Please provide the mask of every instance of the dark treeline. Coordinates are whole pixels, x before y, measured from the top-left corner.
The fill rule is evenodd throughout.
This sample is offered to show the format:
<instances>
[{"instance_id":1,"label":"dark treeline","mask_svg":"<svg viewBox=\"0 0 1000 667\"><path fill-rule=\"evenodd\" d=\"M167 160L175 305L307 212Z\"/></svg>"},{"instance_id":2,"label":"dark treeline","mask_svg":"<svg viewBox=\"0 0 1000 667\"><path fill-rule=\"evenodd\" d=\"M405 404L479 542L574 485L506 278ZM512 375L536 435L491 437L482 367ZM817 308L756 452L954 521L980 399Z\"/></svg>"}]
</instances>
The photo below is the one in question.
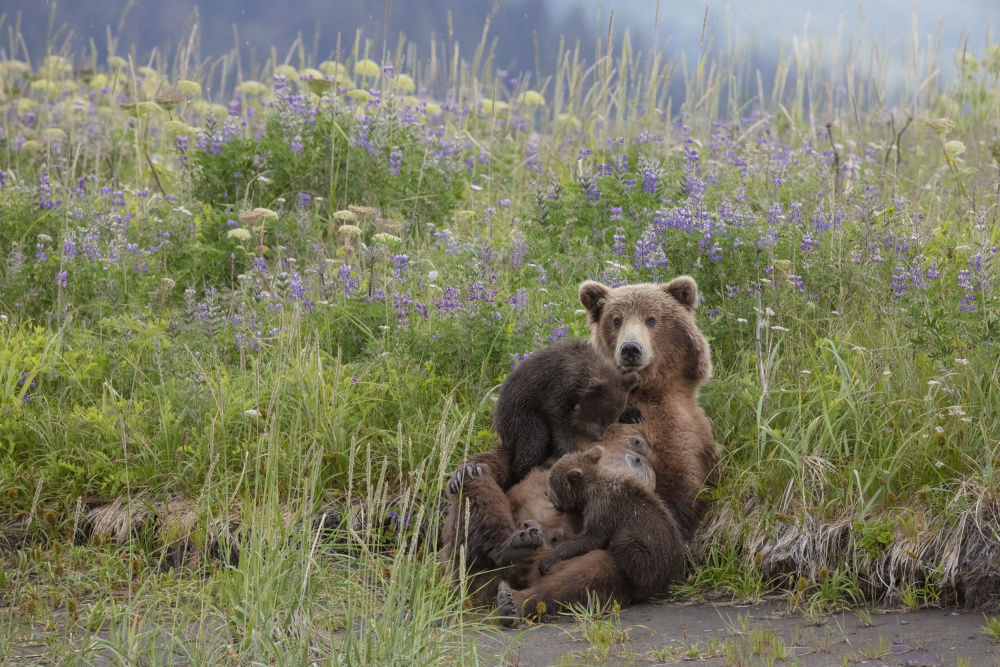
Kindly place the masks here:
<instances>
[{"instance_id":1,"label":"dark treeline","mask_svg":"<svg viewBox=\"0 0 1000 667\"><path fill-rule=\"evenodd\" d=\"M386 4L339 0L299 0L295 2L268 0L212 0L198 4L188 0L153 2L138 0L127 9L116 51L119 56L132 51L142 59L156 47L163 53L172 54L194 19L200 27L200 56L214 58L232 50L238 34L241 55L261 64L275 47L282 61L299 34L306 54L322 61L335 54L339 32L342 53L346 56L354 42L356 29L373 42L373 59L380 59L385 33L390 51L395 49L401 33L418 47L418 58L429 58L432 34L440 44L458 41L463 57L471 58L481 38L487 18L493 14L487 39L487 49L495 42L494 66L512 73L538 70L544 75L554 70L561 37L568 49L580 41L581 56L592 62L597 36L606 41L609 17L605 11L598 30L597 15L584 15L578 5L557 17L549 3L539 0L418 0L398 0L390 6L388 31L385 30ZM49 49L78 55L90 51L92 39L102 60L108 51L107 25L115 35L127 4L121 0L92 0L58 3L53 14L53 3L40 0L12 0L3 3L7 28L12 28L19 22L30 56L36 59ZM652 31L632 30L633 44L637 49L652 43ZM624 25L615 25L616 43L624 31Z\"/></svg>"}]
</instances>

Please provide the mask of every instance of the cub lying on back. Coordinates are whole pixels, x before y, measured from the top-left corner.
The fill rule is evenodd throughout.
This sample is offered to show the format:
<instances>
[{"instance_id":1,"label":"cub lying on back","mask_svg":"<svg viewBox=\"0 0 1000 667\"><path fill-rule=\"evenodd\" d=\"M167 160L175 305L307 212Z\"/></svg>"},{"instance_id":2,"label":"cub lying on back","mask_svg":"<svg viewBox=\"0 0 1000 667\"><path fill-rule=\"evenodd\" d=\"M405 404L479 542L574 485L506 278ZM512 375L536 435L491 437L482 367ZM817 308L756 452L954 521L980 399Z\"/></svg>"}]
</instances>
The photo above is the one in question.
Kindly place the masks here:
<instances>
[{"instance_id":1,"label":"cub lying on back","mask_svg":"<svg viewBox=\"0 0 1000 667\"><path fill-rule=\"evenodd\" d=\"M682 567L679 548L671 542L672 535L650 529L674 521L672 515L655 492L656 475L645 459L648 452L647 443L641 437L631 436L628 443L628 451L623 454L606 451L599 446L560 458L549 472L547 496L557 510L568 512L581 512L583 517L583 531L557 544L550 555L540 562L540 571L543 575L558 562L599 549L607 550L629 584L631 597L638 599L665 592Z\"/></svg>"}]
</instances>

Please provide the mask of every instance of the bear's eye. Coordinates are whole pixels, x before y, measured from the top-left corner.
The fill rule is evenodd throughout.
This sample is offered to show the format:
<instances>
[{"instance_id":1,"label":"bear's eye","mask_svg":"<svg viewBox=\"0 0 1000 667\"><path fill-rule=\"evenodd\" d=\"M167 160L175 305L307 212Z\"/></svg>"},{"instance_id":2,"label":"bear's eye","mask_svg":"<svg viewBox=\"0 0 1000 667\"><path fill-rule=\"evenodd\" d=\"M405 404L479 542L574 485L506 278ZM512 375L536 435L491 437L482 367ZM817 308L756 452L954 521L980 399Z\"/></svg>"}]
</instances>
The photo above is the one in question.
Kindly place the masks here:
<instances>
[{"instance_id":1,"label":"bear's eye","mask_svg":"<svg viewBox=\"0 0 1000 667\"><path fill-rule=\"evenodd\" d=\"M656 322L656 318L654 317L648 317L645 322L647 327L652 328L655 326Z\"/></svg>"},{"instance_id":2,"label":"bear's eye","mask_svg":"<svg viewBox=\"0 0 1000 667\"><path fill-rule=\"evenodd\" d=\"M614 317L613 320L613 324L615 328L616 329L620 329L622 325L622 318L620 317Z\"/></svg>"}]
</instances>

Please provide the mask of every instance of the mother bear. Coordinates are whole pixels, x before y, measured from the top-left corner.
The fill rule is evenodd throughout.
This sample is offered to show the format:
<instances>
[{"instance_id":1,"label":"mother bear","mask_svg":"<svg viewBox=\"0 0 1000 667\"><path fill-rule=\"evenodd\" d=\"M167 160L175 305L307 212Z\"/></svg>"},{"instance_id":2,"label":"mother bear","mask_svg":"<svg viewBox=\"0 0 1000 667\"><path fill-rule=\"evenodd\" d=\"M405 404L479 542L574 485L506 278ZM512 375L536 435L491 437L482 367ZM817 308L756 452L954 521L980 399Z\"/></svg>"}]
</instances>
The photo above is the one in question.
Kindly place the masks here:
<instances>
[{"instance_id":1,"label":"mother bear","mask_svg":"<svg viewBox=\"0 0 1000 667\"><path fill-rule=\"evenodd\" d=\"M648 462L656 472L656 491L670 511L669 520L648 529L668 532L675 549L657 559L673 578L680 574L685 546L697 527L701 509L700 492L715 481L720 450L712 435L712 425L698 404L698 389L710 379L712 369L708 342L694 321L694 312L698 302L697 284L690 276L680 276L665 284L638 284L612 288L590 280L580 285L579 297L588 314L592 345L626 371L637 371L641 380L631 396L631 404L642 413L641 423L615 423L600 444L578 437L577 444L584 450L596 443L611 451L624 450L628 436L642 436L649 445ZM558 563L543 577L536 566L549 547L543 543L544 529L579 530L579 517L563 516L546 499L547 471L539 468L511 488L510 455L502 442L493 447L468 459L456 474L462 485L461 493L453 498L444 527L442 557L456 581L466 575L474 600L480 603L495 600L501 579L511 584L517 607L531 609L540 601L550 610L592 598L629 602L629 586L606 550L597 550Z\"/></svg>"}]
</instances>

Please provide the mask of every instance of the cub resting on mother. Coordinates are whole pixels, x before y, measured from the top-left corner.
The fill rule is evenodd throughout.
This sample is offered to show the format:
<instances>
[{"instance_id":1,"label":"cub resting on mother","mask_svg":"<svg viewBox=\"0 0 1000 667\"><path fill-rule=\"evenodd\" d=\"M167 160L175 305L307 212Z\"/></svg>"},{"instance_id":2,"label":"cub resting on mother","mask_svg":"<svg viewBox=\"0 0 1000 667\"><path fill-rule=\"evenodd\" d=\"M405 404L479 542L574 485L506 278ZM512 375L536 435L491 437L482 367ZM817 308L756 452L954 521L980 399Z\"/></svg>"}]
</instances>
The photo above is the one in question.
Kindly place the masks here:
<instances>
[{"instance_id":1,"label":"cub resting on mother","mask_svg":"<svg viewBox=\"0 0 1000 667\"><path fill-rule=\"evenodd\" d=\"M713 437L711 424L698 404L698 389L710 379L712 368L708 343L693 319L698 300L697 283L686 275L664 284L640 284L611 288L591 280L580 285L579 294L592 330L591 344L625 372L637 372L640 381L630 396L631 405L642 415L642 423L613 425L600 443L577 436L577 444L583 451L598 443L607 451L625 453L629 437L639 436L648 443L647 463L655 473L655 493L669 510L652 530L659 531L673 550L663 555L664 582L679 576L685 545L695 532L702 507L699 492L715 482L720 451ZM548 609L586 601L590 597L627 603L634 593L607 550L599 549L558 562L543 576L537 565L553 548L543 539L546 532L577 534L582 528L579 514L559 512L546 497L547 470L538 467L515 485L511 469L512 453L502 441L488 451L470 457L463 466L464 476L460 494L454 497L444 526L442 558L457 582L462 553L473 599L480 603L495 601L501 579L520 592L525 600L545 601Z\"/></svg>"}]
</instances>

